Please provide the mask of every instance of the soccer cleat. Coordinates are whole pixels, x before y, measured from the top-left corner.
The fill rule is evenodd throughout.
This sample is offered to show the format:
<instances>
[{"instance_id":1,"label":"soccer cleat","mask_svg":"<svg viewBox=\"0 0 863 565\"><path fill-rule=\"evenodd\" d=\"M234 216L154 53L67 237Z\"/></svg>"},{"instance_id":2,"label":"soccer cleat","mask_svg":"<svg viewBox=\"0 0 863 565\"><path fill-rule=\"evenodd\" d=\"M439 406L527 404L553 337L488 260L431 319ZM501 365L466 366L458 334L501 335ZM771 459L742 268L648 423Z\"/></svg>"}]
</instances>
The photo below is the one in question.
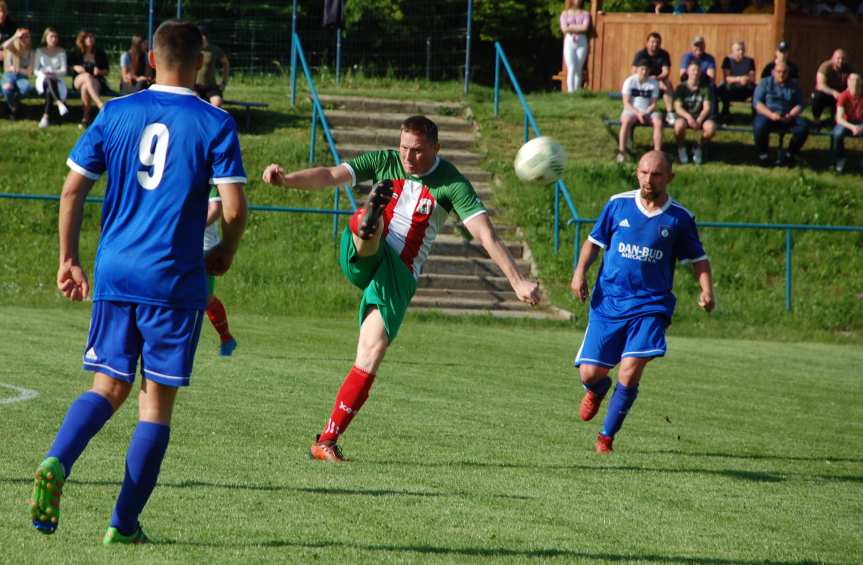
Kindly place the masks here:
<instances>
[{"instance_id":1,"label":"soccer cleat","mask_svg":"<svg viewBox=\"0 0 863 565\"><path fill-rule=\"evenodd\" d=\"M309 456L311 459L336 463L340 463L346 461L346 460L336 442L330 441L319 441L320 435L318 435L315 442L311 446L309 450Z\"/></svg>"},{"instance_id":2,"label":"soccer cleat","mask_svg":"<svg viewBox=\"0 0 863 565\"><path fill-rule=\"evenodd\" d=\"M689 158L687 150L683 145L678 148L678 159L681 164L689 164Z\"/></svg>"},{"instance_id":3,"label":"soccer cleat","mask_svg":"<svg viewBox=\"0 0 863 565\"><path fill-rule=\"evenodd\" d=\"M370 192L369 197L365 205L364 212L358 226L358 234L361 239L366 240L371 239L374 235L378 221L381 215L393 197L393 188L391 180L382 180L374 185Z\"/></svg>"},{"instance_id":4,"label":"soccer cleat","mask_svg":"<svg viewBox=\"0 0 863 565\"><path fill-rule=\"evenodd\" d=\"M601 432L597 436L595 447L597 454L609 454L613 453L613 437L603 435Z\"/></svg>"},{"instance_id":5,"label":"soccer cleat","mask_svg":"<svg viewBox=\"0 0 863 565\"><path fill-rule=\"evenodd\" d=\"M693 162L697 165L699 165L703 164L703 150L699 147L697 147L693 149Z\"/></svg>"},{"instance_id":6,"label":"soccer cleat","mask_svg":"<svg viewBox=\"0 0 863 565\"><path fill-rule=\"evenodd\" d=\"M109 527L103 537L102 544L106 546L116 544L148 544L152 543L143 530L140 524L139 524L135 532L129 536L122 534L116 527Z\"/></svg>"},{"instance_id":7,"label":"soccer cleat","mask_svg":"<svg viewBox=\"0 0 863 565\"><path fill-rule=\"evenodd\" d=\"M579 416L582 421L589 421L596 415L605 396L599 396L595 394L590 390L586 390L584 397L582 399L580 406L580 411Z\"/></svg>"},{"instance_id":8,"label":"soccer cleat","mask_svg":"<svg viewBox=\"0 0 863 565\"><path fill-rule=\"evenodd\" d=\"M35 473L35 480L33 492L30 503L32 523L37 530L44 534L53 534L58 526L60 515L60 498L62 494L62 488L65 481L65 472L61 463L56 457L48 457L40 464Z\"/></svg>"},{"instance_id":9,"label":"soccer cleat","mask_svg":"<svg viewBox=\"0 0 863 565\"><path fill-rule=\"evenodd\" d=\"M232 336L229 340L225 341L220 344L220 355L226 357L230 357L233 353L237 346L236 340Z\"/></svg>"}]
</instances>

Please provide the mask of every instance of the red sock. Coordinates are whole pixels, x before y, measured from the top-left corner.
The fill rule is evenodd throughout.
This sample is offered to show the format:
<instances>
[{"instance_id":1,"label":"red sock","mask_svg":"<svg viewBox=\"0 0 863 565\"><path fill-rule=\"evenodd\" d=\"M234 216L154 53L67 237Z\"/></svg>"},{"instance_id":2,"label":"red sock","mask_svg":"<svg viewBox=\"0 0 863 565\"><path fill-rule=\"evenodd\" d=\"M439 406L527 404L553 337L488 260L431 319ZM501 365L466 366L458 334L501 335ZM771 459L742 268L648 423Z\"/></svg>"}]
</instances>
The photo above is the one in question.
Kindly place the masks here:
<instances>
[{"instance_id":1,"label":"red sock","mask_svg":"<svg viewBox=\"0 0 863 565\"><path fill-rule=\"evenodd\" d=\"M375 376L354 366L348 373L337 394L331 415L323 432L319 437L319 441L336 441L340 434L344 433L351 421L367 399Z\"/></svg>"},{"instance_id":2,"label":"red sock","mask_svg":"<svg viewBox=\"0 0 863 565\"><path fill-rule=\"evenodd\" d=\"M223 305L217 297L212 296L207 309L207 315L213 326L219 334L221 342L226 342L233 338L230 333L225 309Z\"/></svg>"},{"instance_id":3,"label":"red sock","mask_svg":"<svg viewBox=\"0 0 863 565\"><path fill-rule=\"evenodd\" d=\"M358 228L359 230L359 225L365 212L365 211L362 207L355 212L351 216L349 220L349 227L352 233L359 236Z\"/></svg>"}]
</instances>

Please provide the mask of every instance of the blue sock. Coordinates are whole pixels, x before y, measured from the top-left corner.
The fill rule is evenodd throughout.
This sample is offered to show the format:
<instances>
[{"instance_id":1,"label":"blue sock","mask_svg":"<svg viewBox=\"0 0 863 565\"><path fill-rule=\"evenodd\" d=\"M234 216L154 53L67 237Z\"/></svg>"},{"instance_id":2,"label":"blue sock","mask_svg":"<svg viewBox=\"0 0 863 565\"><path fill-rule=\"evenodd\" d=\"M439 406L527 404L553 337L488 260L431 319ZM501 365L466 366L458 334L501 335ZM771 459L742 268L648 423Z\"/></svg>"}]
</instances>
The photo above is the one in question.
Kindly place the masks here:
<instances>
[{"instance_id":1,"label":"blue sock","mask_svg":"<svg viewBox=\"0 0 863 565\"><path fill-rule=\"evenodd\" d=\"M140 421L131 438L127 453L124 480L112 517L111 526L117 528L122 535L132 535L138 528L138 518L149 498L156 483L169 440L170 427L162 424Z\"/></svg>"},{"instance_id":2,"label":"blue sock","mask_svg":"<svg viewBox=\"0 0 863 565\"><path fill-rule=\"evenodd\" d=\"M628 412L635 401L638 394L638 386L627 387L619 383L616 386L608 407L608 412L602 430L602 434L606 436L612 437L619 431Z\"/></svg>"},{"instance_id":3,"label":"blue sock","mask_svg":"<svg viewBox=\"0 0 863 565\"><path fill-rule=\"evenodd\" d=\"M610 387L612 382L610 377L606 376L606 377L594 383L588 384L583 384L584 388L591 391L592 393L601 398L603 398L607 393Z\"/></svg>"},{"instance_id":4,"label":"blue sock","mask_svg":"<svg viewBox=\"0 0 863 565\"><path fill-rule=\"evenodd\" d=\"M113 412L110 402L104 397L92 391L87 391L77 398L68 409L63 422L55 437L46 457L55 457L59 459L65 470L65 478L69 477L73 465L84 450L89 442L110 418Z\"/></svg>"}]
</instances>

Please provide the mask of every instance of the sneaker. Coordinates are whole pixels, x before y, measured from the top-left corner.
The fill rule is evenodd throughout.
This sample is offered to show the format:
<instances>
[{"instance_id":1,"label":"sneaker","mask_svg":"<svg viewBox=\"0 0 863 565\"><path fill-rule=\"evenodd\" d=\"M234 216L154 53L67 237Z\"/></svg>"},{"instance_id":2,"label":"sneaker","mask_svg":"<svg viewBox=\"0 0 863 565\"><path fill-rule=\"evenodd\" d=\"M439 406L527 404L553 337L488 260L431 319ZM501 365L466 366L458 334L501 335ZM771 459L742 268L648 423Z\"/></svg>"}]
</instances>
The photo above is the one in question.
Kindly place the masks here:
<instances>
[{"instance_id":1,"label":"sneaker","mask_svg":"<svg viewBox=\"0 0 863 565\"><path fill-rule=\"evenodd\" d=\"M139 524L136 531L132 534L127 536L123 534L115 527L109 527L103 537L102 544L106 546L116 544L148 544L152 543L143 530L141 525Z\"/></svg>"},{"instance_id":2,"label":"sneaker","mask_svg":"<svg viewBox=\"0 0 863 565\"><path fill-rule=\"evenodd\" d=\"M43 115L38 124L39 129L40 128L46 128L50 125L49 122L49 118L47 114L43 114Z\"/></svg>"},{"instance_id":3,"label":"sneaker","mask_svg":"<svg viewBox=\"0 0 863 565\"><path fill-rule=\"evenodd\" d=\"M598 433L595 448L597 453L602 454L609 454L613 452L613 437L603 435L602 433Z\"/></svg>"},{"instance_id":4,"label":"sneaker","mask_svg":"<svg viewBox=\"0 0 863 565\"><path fill-rule=\"evenodd\" d=\"M674 112L668 112L666 115L665 119L666 123L670 126L674 125L676 121L676 116Z\"/></svg>"},{"instance_id":5,"label":"sneaker","mask_svg":"<svg viewBox=\"0 0 863 565\"><path fill-rule=\"evenodd\" d=\"M35 480L33 492L30 503L32 523L37 530L44 534L53 534L57 528L60 516L60 498L62 494L62 488L65 481L65 472L61 463L56 457L48 457L40 464L35 473Z\"/></svg>"},{"instance_id":6,"label":"sneaker","mask_svg":"<svg viewBox=\"0 0 863 565\"><path fill-rule=\"evenodd\" d=\"M697 165L703 164L703 151L701 147L696 147L693 151L693 162Z\"/></svg>"},{"instance_id":7,"label":"sneaker","mask_svg":"<svg viewBox=\"0 0 863 565\"><path fill-rule=\"evenodd\" d=\"M689 158L686 147L680 146L682 147L678 147L678 158L680 163L683 164L688 164L689 162Z\"/></svg>"},{"instance_id":8,"label":"sneaker","mask_svg":"<svg viewBox=\"0 0 863 565\"><path fill-rule=\"evenodd\" d=\"M57 101L57 106L59 114L61 117L65 116L69 113L69 109L63 101Z\"/></svg>"},{"instance_id":9,"label":"sneaker","mask_svg":"<svg viewBox=\"0 0 863 565\"><path fill-rule=\"evenodd\" d=\"M226 341L221 343L219 351L221 356L228 357L232 356L233 352L237 346L237 341L232 337Z\"/></svg>"},{"instance_id":10,"label":"sneaker","mask_svg":"<svg viewBox=\"0 0 863 565\"><path fill-rule=\"evenodd\" d=\"M309 450L309 456L311 459L336 463L340 463L346 460L336 442L332 441L320 441L320 435L316 435L316 442L312 444Z\"/></svg>"},{"instance_id":11,"label":"sneaker","mask_svg":"<svg viewBox=\"0 0 863 565\"><path fill-rule=\"evenodd\" d=\"M626 159L625 154L621 152L618 152L615 158L615 162L619 164L621 164L625 163Z\"/></svg>"},{"instance_id":12,"label":"sneaker","mask_svg":"<svg viewBox=\"0 0 863 565\"><path fill-rule=\"evenodd\" d=\"M589 421L596 415L605 396L599 396L589 390L587 390L581 402L579 416L582 421Z\"/></svg>"},{"instance_id":13,"label":"sneaker","mask_svg":"<svg viewBox=\"0 0 863 565\"><path fill-rule=\"evenodd\" d=\"M835 163L834 168L837 173L843 173L845 167L847 163L847 158L843 157L838 159L837 159Z\"/></svg>"},{"instance_id":14,"label":"sneaker","mask_svg":"<svg viewBox=\"0 0 863 565\"><path fill-rule=\"evenodd\" d=\"M358 234L361 239L366 240L371 239L374 235L379 218L393 197L392 180L383 180L374 185L371 190L364 209L364 213L358 225Z\"/></svg>"}]
</instances>

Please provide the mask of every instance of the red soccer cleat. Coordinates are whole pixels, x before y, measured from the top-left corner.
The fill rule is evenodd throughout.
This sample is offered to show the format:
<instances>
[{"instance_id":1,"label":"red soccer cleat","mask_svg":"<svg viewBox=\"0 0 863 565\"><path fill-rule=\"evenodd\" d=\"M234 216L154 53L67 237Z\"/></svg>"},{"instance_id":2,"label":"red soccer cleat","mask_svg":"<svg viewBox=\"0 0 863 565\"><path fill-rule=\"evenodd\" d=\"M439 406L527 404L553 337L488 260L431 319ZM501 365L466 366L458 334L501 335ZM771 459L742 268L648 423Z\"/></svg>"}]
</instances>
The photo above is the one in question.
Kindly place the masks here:
<instances>
[{"instance_id":1,"label":"red soccer cleat","mask_svg":"<svg viewBox=\"0 0 863 565\"><path fill-rule=\"evenodd\" d=\"M309 457L314 460L317 460L336 463L340 463L346 461L338 445L333 441L318 441L320 436L316 436L316 442L312 444L309 450Z\"/></svg>"},{"instance_id":2,"label":"red soccer cleat","mask_svg":"<svg viewBox=\"0 0 863 565\"><path fill-rule=\"evenodd\" d=\"M595 417L599 409L604 398L604 396L599 396L595 394L590 390L586 390L584 397L582 399L580 406L580 419L584 421L588 421Z\"/></svg>"},{"instance_id":3,"label":"red soccer cleat","mask_svg":"<svg viewBox=\"0 0 863 565\"><path fill-rule=\"evenodd\" d=\"M609 454L613 453L613 437L603 435L602 433L598 433L595 446L597 454Z\"/></svg>"}]
</instances>

